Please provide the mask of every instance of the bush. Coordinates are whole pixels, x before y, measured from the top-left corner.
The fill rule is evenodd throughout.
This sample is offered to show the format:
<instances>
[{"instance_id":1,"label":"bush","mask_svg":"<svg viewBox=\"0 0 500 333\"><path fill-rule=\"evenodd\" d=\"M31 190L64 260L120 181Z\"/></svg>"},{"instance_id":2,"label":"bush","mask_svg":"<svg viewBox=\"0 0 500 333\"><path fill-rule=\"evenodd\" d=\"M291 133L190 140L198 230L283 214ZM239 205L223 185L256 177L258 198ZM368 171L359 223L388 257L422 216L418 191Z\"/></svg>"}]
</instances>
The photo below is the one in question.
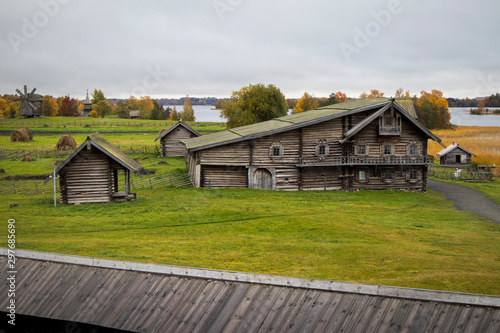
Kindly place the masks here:
<instances>
[{"instance_id":1,"label":"bush","mask_svg":"<svg viewBox=\"0 0 500 333\"><path fill-rule=\"evenodd\" d=\"M97 112L94 110L92 110L89 115L90 117L97 118Z\"/></svg>"}]
</instances>

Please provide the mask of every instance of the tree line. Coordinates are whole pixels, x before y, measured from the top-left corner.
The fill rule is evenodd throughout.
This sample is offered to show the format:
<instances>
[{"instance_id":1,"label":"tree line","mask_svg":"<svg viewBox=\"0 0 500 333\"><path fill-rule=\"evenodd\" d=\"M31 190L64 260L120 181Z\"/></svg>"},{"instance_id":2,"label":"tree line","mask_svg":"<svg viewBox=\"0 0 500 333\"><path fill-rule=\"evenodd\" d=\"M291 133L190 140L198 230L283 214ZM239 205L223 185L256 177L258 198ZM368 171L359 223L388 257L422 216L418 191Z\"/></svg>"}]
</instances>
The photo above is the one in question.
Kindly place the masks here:
<instances>
[{"instance_id":1,"label":"tree line","mask_svg":"<svg viewBox=\"0 0 500 333\"><path fill-rule=\"evenodd\" d=\"M92 110L90 114L91 117L104 117L110 115L116 115L121 118L130 118L130 111L138 111L138 116L140 119L163 120L169 119L176 120L195 121L194 111L189 96L182 98L184 106L182 111L177 111L175 105L172 110L170 107L164 108L162 104L156 99L152 99L148 96L142 96L138 98L131 96L125 100L119 100L107 99L101 89L96 89L91 93L92 98L90 101ZM48 117L61 116L76 117L80 116L85 106L85 102L69 96L63 96L55 98L49 95L42 96L42 115ZM6 94L0 97L0 117L3 119L12 119L20 116L20 110L21 102L19 96Z\"/></svg>"},{"instance_id":2,"label":"tree line","mask_svg":"<svg viewBox=\"0 0 500 333\"><path fill-rule=\"evenodd\" d=\"M271 84L267 86L260 84L250 85L232 93L231 98L221 103L221 116L227 120L226 125L229 128L261 122L286 115L291 108L294 113L306 112L317 108L344 102L350 99L340 91L330 94L328 98L316 98L306 91L300 99L286 99L280 89ZM431 92L421 91L420 96L412 95L401 88L394 93L394 98L404 98L412 101L419 119L428 129L442 129L451 128L448 104L441 91L433 89ZM369 93L364 92L360 95L359 99L384 97L384 93L376 89L372 89Z\"/></svg>"}]
</instances>

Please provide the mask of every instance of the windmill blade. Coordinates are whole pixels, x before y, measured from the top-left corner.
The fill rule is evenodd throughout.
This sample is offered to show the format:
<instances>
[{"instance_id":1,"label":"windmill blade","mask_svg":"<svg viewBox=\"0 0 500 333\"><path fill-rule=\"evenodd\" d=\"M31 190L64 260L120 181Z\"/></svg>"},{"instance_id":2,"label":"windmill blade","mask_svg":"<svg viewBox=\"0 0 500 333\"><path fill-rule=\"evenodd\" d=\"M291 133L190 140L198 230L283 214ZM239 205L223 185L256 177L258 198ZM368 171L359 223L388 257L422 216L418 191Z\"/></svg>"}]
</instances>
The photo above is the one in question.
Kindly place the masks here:
<instances>
[{"instance_id":1,"label":"windmill blade","mask_svg":"<svg viewBox=\"0 0 500 333\"><path fill-rule=\"evenodd\" d=\"M24 85L24 95L27 95L27 87L28 86Z\"/></svg>"},{"instance_id":2,"label":"windmill blade","mask_svg":"<svg viewBox=\"0 0 500 333\"><path fill-rule=\"evenodd\" d=\"M28 101L29 102L27 102L30 107L35 110L36 110L36 106L32 103Z\"/></svg>"},{"instance_id":3,"label":"windmill blade","mask_svg":"<svg viewBox=\"0 0 500 333\"><path fill-rule=\"evenodd\" d=\"M24 96L22 92L18 89L16 89L16 92L21 96L19 97L23 97Z\"/></svg>"},{"instance_id":4,"label":"windmill blade","mask_svg":"<svg viewBox=\"0 0 500 333\"><path fill-rule=\"evenodd\" d=\"M36 88L33 88L33 89L30 94L30 96L34 96L33 95L36 90Z\"/></svg>"}]
</instances>

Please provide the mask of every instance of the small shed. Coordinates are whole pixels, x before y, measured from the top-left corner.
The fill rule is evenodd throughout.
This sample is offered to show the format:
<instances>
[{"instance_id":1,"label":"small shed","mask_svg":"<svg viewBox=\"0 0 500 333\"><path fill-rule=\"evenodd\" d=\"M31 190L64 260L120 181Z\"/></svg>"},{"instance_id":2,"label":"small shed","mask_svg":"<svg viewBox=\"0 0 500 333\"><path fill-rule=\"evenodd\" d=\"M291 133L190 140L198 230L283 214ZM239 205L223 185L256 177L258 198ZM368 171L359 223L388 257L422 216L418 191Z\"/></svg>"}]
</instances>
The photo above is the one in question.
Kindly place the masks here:
<instances>
[{"instance_id":1,"label":"small shed","mask_svg":"<svg viewBox=\"0 0 500 333\"><path fill-rule=\"evenodd\" d=\"M140 110L131 110L130 109L129 114L130 119L139 119L139 116Z\"/></svg>"},{"instance_id":2,"label":"small shed","mask_svg":"<svg viewBox=\"0 0 500 333\"><path fill-rule=\"evenodd\" d=\"M155 142L160 140L161 144L161 157L184 157L186 153L186 149L185 145L180 140L188 139L201 136L201 134L192 128L181 120L179 122L167 129L163 131L156 137Z\"/></svg>"},{"instance_id":3,"label":"small shed","mask_svg":"<svg viewBox=\"0 0 500 333\"><path fill-rule=\"evenodd\" d=\"M443 165L467 164L471 162L471 156L477 157L476 155L462 147L457 143L453 143L453 144L449 146L436 154L440 156L440 164Z\"/></svg>"},{"instance_id":4,"label":"small shed","mask_svg":"<svg viewBox=\"0 0 500 333\"><path fill-rule=\"evenodd\" d=\"M136 194L130 192L130 172L138 173L142 168L142 166L96 133L87 137L87 140L74 151L64 162L59 165L55 171L59 175L60 191L60 202L67 204L99 202L115 202L132 201L136 199ZM124 179L120 181L120 173Z\"/></svg>"}]
</instances>

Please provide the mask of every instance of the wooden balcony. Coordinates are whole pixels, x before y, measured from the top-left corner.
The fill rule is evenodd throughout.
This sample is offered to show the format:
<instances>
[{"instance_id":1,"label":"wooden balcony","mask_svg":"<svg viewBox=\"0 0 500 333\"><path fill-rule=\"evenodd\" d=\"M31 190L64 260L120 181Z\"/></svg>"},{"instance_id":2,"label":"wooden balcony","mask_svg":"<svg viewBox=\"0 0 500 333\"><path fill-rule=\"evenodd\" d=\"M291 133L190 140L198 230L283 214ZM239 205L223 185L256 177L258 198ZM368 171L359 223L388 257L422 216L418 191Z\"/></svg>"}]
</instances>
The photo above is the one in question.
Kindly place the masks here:
<instances>
[{"instance_id":1,"label":"wooden balcony","mask_svg":"<svg viewBox=\"0 0 500 333\"><path fill-rule=\"evenodd\" d=\"M393 156L331 156L321 157L299 158L299 162L298 167L321 166L355 166L366 165L370 166L381 165L385 166L390 165L394 166L405 165L429 165L434 163L434 157L429 155L427 156Z\"/></svg>"},{"instance_id":2,"label":"wooden balcony","mask_svg":"<svg viewBox=\"0 0 500 333\"><path fill-rule=\"evenodd\" d=\"M400 136L402 131L401 130L401 126L380 126L379 129L379 135L386 136Z\"/></svg>"}]
</instances>

